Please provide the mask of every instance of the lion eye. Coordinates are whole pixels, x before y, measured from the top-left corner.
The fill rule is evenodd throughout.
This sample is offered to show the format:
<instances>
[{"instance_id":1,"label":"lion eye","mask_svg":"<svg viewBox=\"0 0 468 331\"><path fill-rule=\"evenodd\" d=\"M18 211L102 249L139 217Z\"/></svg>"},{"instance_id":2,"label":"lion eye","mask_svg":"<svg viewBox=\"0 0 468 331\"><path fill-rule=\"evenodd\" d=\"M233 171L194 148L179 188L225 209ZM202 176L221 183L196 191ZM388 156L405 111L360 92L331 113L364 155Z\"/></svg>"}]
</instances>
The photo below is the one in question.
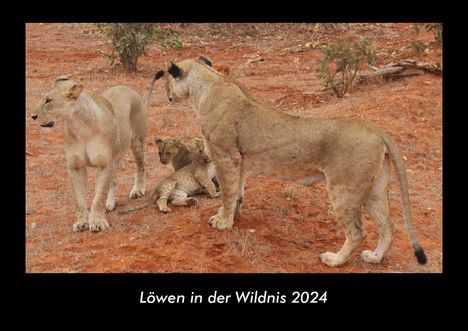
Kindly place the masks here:
<instances>
[{"instance_id":1,"label":"lion eye","mask_svg":"<svg viewBox=\"0 0 468 331\"><path fill-rule=\"evenodd\" d=\"M48 98L47 97L44 103L45 104L46 104L52 101L52 99Z\"/></svg>"}]
</instances>

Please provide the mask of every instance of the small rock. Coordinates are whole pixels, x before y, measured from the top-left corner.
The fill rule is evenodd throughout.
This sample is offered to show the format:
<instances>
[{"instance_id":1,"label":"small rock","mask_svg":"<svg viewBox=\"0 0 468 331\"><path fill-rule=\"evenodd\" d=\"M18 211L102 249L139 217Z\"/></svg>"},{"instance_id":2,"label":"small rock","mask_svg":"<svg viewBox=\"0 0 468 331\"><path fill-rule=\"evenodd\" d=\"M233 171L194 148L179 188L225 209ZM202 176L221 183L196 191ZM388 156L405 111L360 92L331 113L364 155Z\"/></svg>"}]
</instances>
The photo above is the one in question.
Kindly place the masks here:
<instances>
[{"instance_id":1,"label":"small rock","mask_svg":"<svg viewBox=\"0 0 468 331\"><path fill-rule=\"evenodd\" d=\"M130 237L129 241L133 241L137 238L134 237Z\"/></svg>"},{"instance_id":2,"label":"small rock","mask_svg":"<svg viewBox=\"0 0 468 331\"><path fill-rule=\"evenodd\" d=\"M248 232L253 233L257 230L254 229L249 229Z\"/></svg>"},{"instance_id":3,"label":"small rock","mask_svg":"<svg viewBox=\"0 0 468 331\"><path fill-rule=\"evenodd\" d=\"M430 81L424 81L424 84L427 85L432 85L434 84Z\"/></svg>"},{"instance_id":4,"label":"small rock","mask_svg":"<svg viewBox=\"0 0 468 331\"><path fill-rule=\"evenodd\" d=\"M427 47L424 51L425 54L430 54L430 51Z\"/></svg>"},{"instance_id":5,"label":"small rock","mask_svg":"<svg viewBox=\"0 0 468 331\"><path fill-rule=\"evenodd\" d=\"M402 156L402 158L406 161L407 161L407 157L406 156Z\"/></svg>"},{"instance_id":6,"label":"small rock","mask_svg":"<svg viewBox=\"0 0 468 331\"><path fill-rule=\"evenodd\" d=\"M31 230L34 230L36 228L37 224L34 222L32 223L31 224Z\"/></svg>"}]
</instances>

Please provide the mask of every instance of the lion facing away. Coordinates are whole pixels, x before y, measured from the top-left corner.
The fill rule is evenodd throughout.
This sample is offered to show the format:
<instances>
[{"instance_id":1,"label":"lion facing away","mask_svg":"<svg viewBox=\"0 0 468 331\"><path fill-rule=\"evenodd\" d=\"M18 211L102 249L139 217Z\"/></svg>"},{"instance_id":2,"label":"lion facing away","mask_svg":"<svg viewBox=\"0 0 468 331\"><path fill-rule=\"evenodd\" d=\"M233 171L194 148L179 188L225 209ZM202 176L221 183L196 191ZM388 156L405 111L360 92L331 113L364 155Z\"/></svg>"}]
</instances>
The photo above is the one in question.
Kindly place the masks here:
<instances>
[{"instance_id":1,"label":"lion facing away","mask_svg":"<svg viewBox=\"0 0 468 331\"><path fill-rule=\"evenodd\" d=\"M235 217L240 216L246 179L248 175L268 175L306 185L310 185L325 180L328 194L338 221L344 230L346 239L341 249L337 253L329 252L321 254L321 261L330 266L343 265L366 237L361 220L361 207L365 207L378 228L379 242L375 251L365 250L361 255L365 262L379 263L392 245L396 230L390 216L387 196L391 163L395 167L401 189L404 211L404 217L415 254L419 263L423 264L427 261L424 251L418 242L413 228L407 181L403 160L393 139L379 129L359 120L343 118L318 118L289 115L255 99L244 86L211 68L211 62L203 57L195 59L187 59L176 63L168 62L165 70L159 70L157 75L166 79L166 89L169 100L187 99L199 116L207 149L215 165L217 178L221 189L223 202L217 213L208 220L212 227L219 229L231 229Z\"/></svg>"}]
</instances>

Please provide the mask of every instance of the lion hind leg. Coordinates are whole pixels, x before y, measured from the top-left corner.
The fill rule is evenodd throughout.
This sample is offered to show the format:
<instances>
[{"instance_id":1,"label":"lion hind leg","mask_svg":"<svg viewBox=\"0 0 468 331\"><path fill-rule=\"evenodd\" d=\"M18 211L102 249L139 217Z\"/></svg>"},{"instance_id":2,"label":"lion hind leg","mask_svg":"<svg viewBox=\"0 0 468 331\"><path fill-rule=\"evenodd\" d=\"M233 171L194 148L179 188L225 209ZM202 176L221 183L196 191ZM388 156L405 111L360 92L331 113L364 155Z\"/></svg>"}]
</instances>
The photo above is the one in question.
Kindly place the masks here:
<instances>
[{"instance_id":1,"label":"lion hind leg","mask_svg":"<svg viewBox=\"0 0 468 331\"><path fill-rule=\"evenodd\" d=\"M348 194L347 190L332 190L329 194L331 199L334 211L339 223L342 227L345 233L346 239L342 247L337 253L327 252L323 253L320 257L322 262L329 266L334 267L339 266L347 262L349 258L354 251L362 242L366 238L366 234L362 226L361 211L362 199L358 196Z\"/></svg>"},{"instance_id":2,"label":"lion hind leg","mask_svg":"<svg viewBox=\"0 0 468 331\"><path fill-rule=\"evenodd\" d=\"M114 175L114 179L113 179L110 187L109 192L107 196L106 205L106 210L107 212L112 211L115 207L116 203L116 199L115 196L117 183L116 181L115 174Z\"/></svg>"},{"instance_id":3,"label":"lion hind leg","mask_svg":"<svg viewBox=\"0 0 468 331\"><path fill-rule=\"evenodd\" d=\"M130 118L130 124L132 131L131 146L130 144L131 150L135 158L136 166L136 175L134 185L130 194L130 198L136 198L145 195L145 151L147 131L146 116L146 112L140 102L138 105L134 105L131 111Z\"/></svg>"},{"instance_id":4,"label":"lion hind leg","mask_svg":"<svg viewBox=\"0 0 468 331\"><path fill-rule=\"evenodd\" d=\"M362 252L361 256L364 261L370 263L379 263L390 248L393 242L396 232L396 228L390 216L388 198L388 188L390 172L390 165L387 157L379 174L373 184L364 204L369 214L374 222L377 226L379 235L379 240L378 245L375 251L366 250Z\"/></svg>"},{"instance_id":5,"label":"lion hind leg","mask_svg":"<svg viewBox=\"0 0 468 331\"><path fill-rule=\"evenodd\" d=\"M135 181L132 189L130 194L130 198L134 199L145 195L145 159L144 152L145 142L146 138L133 134L131 142L131 149L133 154L135 158L136 166L136 172Z\"/></svg>"},{"instance_id":6,"label":"lion hind leg","mask_svg":"<svg viewBox=\"0 0 468 331\"><path fill-rule=\"evenodd\" d=\"M188 197L188 195L185 191L175 189L171 195L170 200L171 200L171 204L177 206L192 206L196 204L196 199L192 197Z\"/></svg>"}]
</instances>

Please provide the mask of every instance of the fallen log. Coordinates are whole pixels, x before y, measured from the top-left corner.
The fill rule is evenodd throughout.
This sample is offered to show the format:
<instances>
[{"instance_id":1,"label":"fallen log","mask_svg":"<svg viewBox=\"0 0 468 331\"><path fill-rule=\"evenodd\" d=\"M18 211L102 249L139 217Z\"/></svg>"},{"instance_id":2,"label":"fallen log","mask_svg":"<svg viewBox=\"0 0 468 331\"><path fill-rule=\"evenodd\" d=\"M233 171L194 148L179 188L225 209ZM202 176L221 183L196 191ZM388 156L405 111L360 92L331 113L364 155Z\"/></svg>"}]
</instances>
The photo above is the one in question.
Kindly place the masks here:
<instances>
[{"instance_id":1,"label":"fallen log","mask_svg":"<svg viewBox=\"0 0 468 331\"><path fill-rule=\"evenodd\" d=\"M431 64L408 59L406 59L396 63L391 63L381 68L371 67L376 71L372 72L358 72L357 77L361 79L369 79L374 77L381 76L385 79L395 78L399 78L416 75L421 75L427 72L434 73L432 74L440 75L442 71L437 64Z\"/></svg>"}]
</instances>

